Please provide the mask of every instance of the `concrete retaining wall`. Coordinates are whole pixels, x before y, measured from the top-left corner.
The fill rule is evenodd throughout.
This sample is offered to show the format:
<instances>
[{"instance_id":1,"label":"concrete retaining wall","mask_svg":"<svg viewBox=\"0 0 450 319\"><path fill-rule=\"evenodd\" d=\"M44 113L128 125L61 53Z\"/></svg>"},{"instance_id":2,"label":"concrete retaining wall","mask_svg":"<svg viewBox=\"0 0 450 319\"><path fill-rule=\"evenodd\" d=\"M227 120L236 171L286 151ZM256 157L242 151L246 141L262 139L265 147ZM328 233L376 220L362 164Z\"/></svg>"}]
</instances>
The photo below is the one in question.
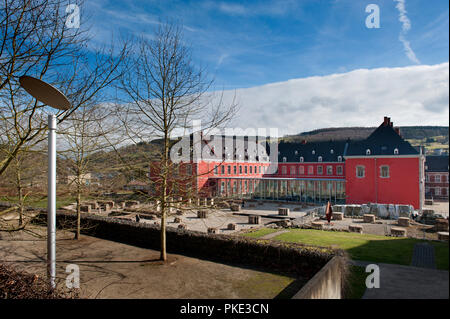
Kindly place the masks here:
<instances>
[{"instance_id":1,"label":"concrete retaining wall","mask_svg":"<svg viewBox=\"0 0 450 319\"><path fill-rule=\"evenodd\" d=\"M346 263L343 257L335 256L317 273L312 277L292 299L342 299L342 285L343 287L342 279L345 272Z\"/></svg>"}]
</instances>

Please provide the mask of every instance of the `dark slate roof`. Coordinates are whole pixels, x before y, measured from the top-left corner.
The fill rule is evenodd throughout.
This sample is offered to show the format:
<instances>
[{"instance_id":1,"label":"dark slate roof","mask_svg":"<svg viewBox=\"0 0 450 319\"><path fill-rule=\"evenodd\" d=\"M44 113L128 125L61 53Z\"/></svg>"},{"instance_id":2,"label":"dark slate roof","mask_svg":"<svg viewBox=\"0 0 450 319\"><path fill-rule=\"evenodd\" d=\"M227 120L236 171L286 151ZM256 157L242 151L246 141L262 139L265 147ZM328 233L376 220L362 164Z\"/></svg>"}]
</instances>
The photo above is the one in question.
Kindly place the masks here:
<instances>
[{"instance_id":1,"label":"dark slate roof","mask_svg":"<svg viewBox=\"0 0 450 319\"><path fill-rule=\"evenodd\" d=\"M318 162L319 156L322 156L322 162L337 162L339 156L342 156L342 161L344 161L343 157L345 154L347 141L325 141L323 142L310 142L302 143L280 142L278 146L279 155L278 158L279 162L284 162L283 158L286 157L286 162L300 162L300 157L303 157L303 162Z\"/></svg>"},{"instance_id":2,"label":"dark slate roof","mask_svg":"<svg viewBox=\"0 0 450 319\"><path fill-rule=\"evenodd\" d=\"M443 155L441 156L426 156L426 161L425 163L427 172L448 172L449 170L449 156L447 155Z\"/></svg>"},{"instance_id":3,"label":"dark slate roof","mask_svg":"<svg viewBox=\"0 0 450 319\"><path fill-rule=\"evenodd\" d=\"M387 124L383 123L366 139L361 141L354 141L349 144L347 155L352 156L366 155L366 151L370 149L370 155L395 155L393 150L398 149L398 155L416 155L420 153L398 134L390 123Z\"/></svg>"}]
</instances>

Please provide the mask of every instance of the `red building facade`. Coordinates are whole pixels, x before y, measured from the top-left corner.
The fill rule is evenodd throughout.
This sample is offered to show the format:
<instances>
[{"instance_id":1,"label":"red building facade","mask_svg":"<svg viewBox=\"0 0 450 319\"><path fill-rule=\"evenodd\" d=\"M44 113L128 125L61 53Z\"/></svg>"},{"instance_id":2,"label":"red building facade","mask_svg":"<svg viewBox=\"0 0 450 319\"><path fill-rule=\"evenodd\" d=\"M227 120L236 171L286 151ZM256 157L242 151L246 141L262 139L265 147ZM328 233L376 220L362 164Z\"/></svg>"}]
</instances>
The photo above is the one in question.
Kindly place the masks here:
<instances>
[{"instance_id":1,"label":"red building facade","mask_svg":"<svg viewBox=\"0 0 450 319\"><path fill-rule=\"evenodd\" d=\"M274 154L270 154L272 161L267 157L252 156L246 137L221 137L233 139L233 153L222 156L222 160L203 158L192 163L194 180L192 187L200 197L229 197L321 203L348 203L352 204L373 203L406 204L413 205L415 209L421 209L424 198L424 156L402 138L398 129L394 128L390 118L385 117L383 122L367 139L358 141L340 141L288 143L279 142L272 152L278 151L275 171L268 170L273 161ZM239 138L244 139L244 143L235 143ZM208 142L202 143L202 147L208 147Z\"/></svg>"}]
</instances>

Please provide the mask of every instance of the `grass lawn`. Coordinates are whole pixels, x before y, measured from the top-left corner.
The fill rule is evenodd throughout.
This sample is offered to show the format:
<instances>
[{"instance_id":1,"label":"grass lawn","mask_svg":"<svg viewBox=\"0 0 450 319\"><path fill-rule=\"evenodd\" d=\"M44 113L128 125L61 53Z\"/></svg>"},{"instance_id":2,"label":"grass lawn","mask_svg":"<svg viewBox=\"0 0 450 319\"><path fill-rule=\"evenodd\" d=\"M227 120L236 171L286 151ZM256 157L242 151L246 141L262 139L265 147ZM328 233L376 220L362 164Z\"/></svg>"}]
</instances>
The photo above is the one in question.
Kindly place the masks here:
<instances>
[{"instance_id":1,"label":"grass lawn","mask_svg":"<svg viewBox=\"0 0 450 319\"><path fill-rule=\"evenodd\" d=\"M41 196L37 197L28 197L25 202L25 205L28 206L39 208L46 208L47 206L47 197L45 196ZM56 202L56 208L58 209L64 206L66 206L76 201L75 197L65 196L66 197L58 196L57 195ZM16 197L2 197L4 196L0 197L0 201L12 203L18 203L18 198Z\"/></svg>"},{"instance_id":2,"label":"grass lawn","mask_svg":"<svg viewBox=\"0 0 450 319\"><path fill-rule=\"evenodd\" d=\"M326 247L340 248L348 252L352 259L382 263L386 263L406 265L410 265L412 257L414 245L422 240L407 238L397 238L367 234L363 234L340 232L334 232L304 229L293 229L288 232L276 236L274 240L293 242ZM436 242L432 242L435 248L436 256L436 261L438 269L444 269L448 270L449 258L449 248L448 243ZM269 230L262 229L245 235L257 238L274 231L273 228Z\"/></svg>"}]
</instances>

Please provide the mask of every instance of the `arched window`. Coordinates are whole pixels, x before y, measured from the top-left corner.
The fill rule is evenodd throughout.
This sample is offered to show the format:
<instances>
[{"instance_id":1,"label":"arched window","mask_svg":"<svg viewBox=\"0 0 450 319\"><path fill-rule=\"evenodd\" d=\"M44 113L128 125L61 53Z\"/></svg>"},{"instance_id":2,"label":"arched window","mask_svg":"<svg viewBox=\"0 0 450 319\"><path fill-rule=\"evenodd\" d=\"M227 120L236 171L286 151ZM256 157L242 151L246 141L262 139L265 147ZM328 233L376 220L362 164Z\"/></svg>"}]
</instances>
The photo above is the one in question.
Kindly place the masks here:
<instances>
[{"instance_id":1,"label":"arched window","mask_svg":"<svg viewBox=\"0 0 450 319\"><path fill-rule=\"evenodd\" d=\"M312 154L314 155L315 154L315 150L312 150Z\"/></svg>"},{"instance_id":2,"label":"arched window","mask_svg":"<svg viewBox=\"0 0 450 319\"><path fill-rule=\"evenodd\" d=\"M300 162L304 162L304 158L302 157L300 157Z\"/></svg>"},{"instance_id":3,"label":"arched window","mask_svg":"<svg viewBox=\"0 0 450 319\"><path fill-rule=\"evenodd\" d=\"M367 149L366 151L366 155L370 155L371 153L370 149Z\"/></svg>"},{"instance_id":4,"label":"arched window","mask_svg":"<svg viewBox=\"0 0 450 319\"><path fill-rule=\"evenodd\" d=\"M332 148L330 151L331 154L334 154L334 150Z\"/></svg>"},{"instance_id":5,"label":"arched window","mask_svg":"<svg viewBox=\"0 0 450 319\"><path fill-rule=\"evenodd\" d=\"M338 162L342 162L342 156L338 156Z\"/></svg>"},{"instance_id":6,"label":"arched window","mask_svg":"<svg viewBox=\"0 0 450 319\"><path fill-rule=\"evenodd\" d=\"M283 157L283 162L286 162L287 160L287 158L285 157Z\"/></svg>"},{"instance_id":7,"label":"arched window","mask_svg":"<svg viewBox=\"0 0 450 319\"><path fill-rule=\"evenodd\" d=\"M394 154L397 155L399 154L399 152L398 148L395 148L394 150Z\"/></svg>"},{"instance_id":8,"label":"arched window","mask_svg":"<svg viewBox=\"0 0 450 319\"><path fill-rule=\"evenodd\" d=\"M318 159L319 162L322 162L322 156L319 156Z\"/></svg>"}]
</instances>

